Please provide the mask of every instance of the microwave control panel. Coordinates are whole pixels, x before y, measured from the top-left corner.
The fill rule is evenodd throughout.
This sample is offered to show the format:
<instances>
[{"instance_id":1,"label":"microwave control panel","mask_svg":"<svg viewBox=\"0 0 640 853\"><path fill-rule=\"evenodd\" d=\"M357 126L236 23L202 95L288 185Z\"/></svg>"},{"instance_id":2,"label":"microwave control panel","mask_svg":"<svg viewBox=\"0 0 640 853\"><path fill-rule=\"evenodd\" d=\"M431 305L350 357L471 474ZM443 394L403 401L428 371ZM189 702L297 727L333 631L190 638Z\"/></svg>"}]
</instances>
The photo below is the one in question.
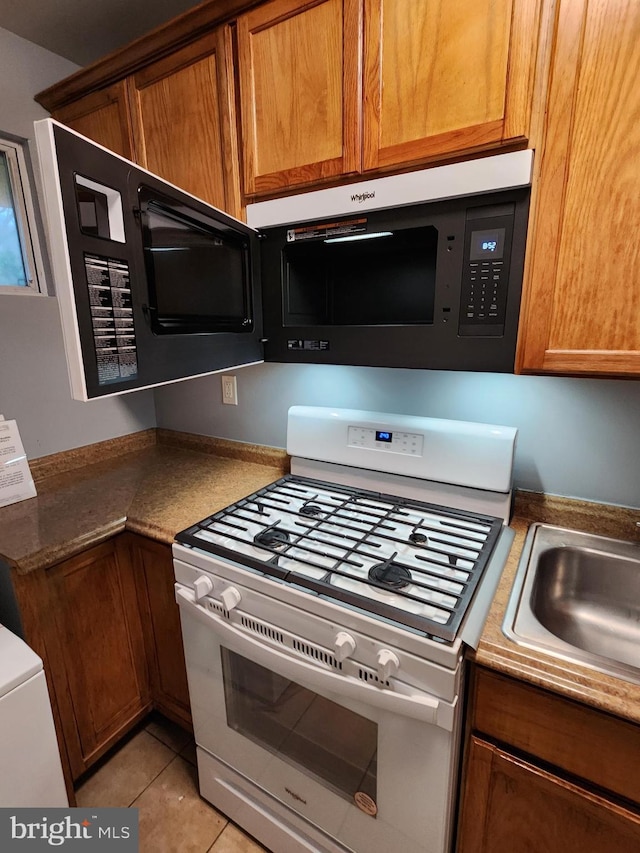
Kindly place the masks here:
<instances>
[{"instance_id":1,"label":"microwave control panel","mask_svg":"<svg viewBox=\"0 0 640 853\"><path fill-rule=\"evenodd\" d=\"M513 223L513 205L505 205L468 210L465 234L464 261L463 268L458 333L463 336L502 336L504 332L509 280Z\"/></svg>"}]
</instances>

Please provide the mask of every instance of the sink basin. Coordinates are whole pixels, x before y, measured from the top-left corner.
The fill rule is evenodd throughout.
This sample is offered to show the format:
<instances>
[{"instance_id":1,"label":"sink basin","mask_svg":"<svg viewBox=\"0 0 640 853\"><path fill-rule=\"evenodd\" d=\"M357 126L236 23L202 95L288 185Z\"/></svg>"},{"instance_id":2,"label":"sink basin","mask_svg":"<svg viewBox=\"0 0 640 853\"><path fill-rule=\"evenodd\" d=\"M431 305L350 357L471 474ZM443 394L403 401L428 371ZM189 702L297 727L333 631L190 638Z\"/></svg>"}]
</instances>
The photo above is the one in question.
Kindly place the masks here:
<instances>
[{"instance_id":1,"label":"sink basin","mask_svg":"<svg viewBox=\"0 0 640 853\"><path fill-rule=\"evenodd\" d=\"M635 682L640 684L640 544L534 523L528 533L503 623L503 632L516 643Z\"/></svg>"}]
</instances>

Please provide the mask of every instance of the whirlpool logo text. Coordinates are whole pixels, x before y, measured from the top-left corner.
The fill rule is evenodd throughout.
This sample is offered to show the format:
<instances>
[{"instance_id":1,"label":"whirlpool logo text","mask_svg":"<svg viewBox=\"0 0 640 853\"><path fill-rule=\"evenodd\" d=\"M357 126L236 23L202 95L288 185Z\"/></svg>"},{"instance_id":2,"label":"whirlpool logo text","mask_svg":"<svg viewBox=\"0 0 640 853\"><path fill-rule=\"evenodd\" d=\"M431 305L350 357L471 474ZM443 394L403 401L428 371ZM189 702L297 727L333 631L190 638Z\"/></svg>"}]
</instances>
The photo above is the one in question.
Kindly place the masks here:
<instances>
[{"instance_id":1,"label":"whirlpool logo text","mask_svg":"<svg viewBox=\"0 0 640 853\"><path fill-rule=\"evenodd\" d=\"M371 192L366 191L361 193L355 193L351 195L351 200L354 202L362 203L370 199L375 198L375 191Z\"/></svg>"}]
</instances>

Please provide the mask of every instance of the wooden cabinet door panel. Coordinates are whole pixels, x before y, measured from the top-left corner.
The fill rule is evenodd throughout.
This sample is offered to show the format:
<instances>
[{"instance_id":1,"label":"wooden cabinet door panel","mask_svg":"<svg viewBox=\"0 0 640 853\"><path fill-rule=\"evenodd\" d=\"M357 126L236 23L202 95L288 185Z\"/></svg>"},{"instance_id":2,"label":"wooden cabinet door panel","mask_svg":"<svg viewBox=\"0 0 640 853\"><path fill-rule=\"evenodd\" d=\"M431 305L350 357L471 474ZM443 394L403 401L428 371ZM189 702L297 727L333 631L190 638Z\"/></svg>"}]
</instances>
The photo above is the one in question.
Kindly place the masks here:
<instances>
[{"instance_id":1,"label":"wooden cabinet door panel","mask_svg":"<svg viewBox=\"0 0 640 853\"><path fill-rule=\"evenodd\" d=\"M508 141L524 140L527 135L536 55L539 3L520 0L469 0L453 3L441 0L367 0L365 7L364 144L364 169L372 169L492 146Z\"/></svg>"},{"instance_id":2,"label":"wooden cabinet door panel","mask_svg":"<svg viewBox=\"0 0 640 853\"><path fill-rule=\"evenodd\" d=\"M119 735L148 709L149 701L142 635L131 568L117 551L115 542L109 542L88 551L59 565L49 572L57 628L72 707L84 761L87 766L116 740Z\"/></svg>"},{"instance_id":3,"label":"wooden cabinet door panel","mask_svg":"<svg viewBox=\"0 0 640 853\"><path fill-rule=\"evenodd\" d=\"M239 175L233 117L234 104L229 35L225 27L146 67L129 79L137 154L141 165L196 196L220 208L237 215L239 208Z\"/></svg>"},{"instance_id":4,"label":"wooden cabinet door panel","mask_svg":"<svg viewBox=\"0 0 640 853\"><path fill-rule=\"evenodd\" d=\"M635 853L640 849L640 815L615 804L518 759L490 744L472 736L468 758L467 774L457 849L457 853L574 853Z\"/></svg>"},{"instance_id":5,"label":"wooden cabinet door panel","mask_svg":"<svg viewBox=\"0 0 640 853\"><path fill-rule=\"evenodd\" d=\"M307 183L357 171L360 159L359 107L360 98L359 75L361 32L360 0L273 0L238 18L238 46L243 139L245 192L249 195Z\"/></svg>"},{"instance_id":6,"label":"wooden cabinet door panel","mask_svg":"<svg viewBox=\"0 0 640 853\"><path fill-rule=\"evenodd\" d=\"M105 89L94 92L54 112L54 118L85 136L128 159L134 160L133 140L129 117L127 89L123 80Z\"/></svg>"},{"instance_id":7,"label":"wooden cabinet door panel","mask_svg":"<svg viewBox=\"0 0 640 853\"><path fill-rule=\"evenodd\" d=\"M178 723L191 727L191 718L189 696L179 611L174 592L174 574L171 547L135 536L131 538L138 583L138 594L140 599L154 705Z\"/></svg>"},{"instance_id":8,"label":"wooden cabinet door panel","mask_svg":"<svg viewBox=\"0 0 640 853\"><path fill-rule=\"evenodd\" d=\"M640 159L640 4L609 1L561 0L559 11L550 86L545 146L542 155L537 207L529 250L532 255L523 311L521 339L521 368L527 371L640 375L640 324L638 272L640 251L633 235L640 221L640 193L638 189L638 163Z\"/></svg>"},{"instance_id":9,"label":"wooden cabinet door panel","mask_svg":"<svg viewBox=\"0 0 640 853\"><path fill-rule=\"evenodd\" d=\"M476 666L471 693L474 730L499 743L507 743L516 750L530 755L568 776L582 779L621 798L640 803L640 772L637 765L640 752L640 726L501 674Z\"/></svg>"}]
</instances>

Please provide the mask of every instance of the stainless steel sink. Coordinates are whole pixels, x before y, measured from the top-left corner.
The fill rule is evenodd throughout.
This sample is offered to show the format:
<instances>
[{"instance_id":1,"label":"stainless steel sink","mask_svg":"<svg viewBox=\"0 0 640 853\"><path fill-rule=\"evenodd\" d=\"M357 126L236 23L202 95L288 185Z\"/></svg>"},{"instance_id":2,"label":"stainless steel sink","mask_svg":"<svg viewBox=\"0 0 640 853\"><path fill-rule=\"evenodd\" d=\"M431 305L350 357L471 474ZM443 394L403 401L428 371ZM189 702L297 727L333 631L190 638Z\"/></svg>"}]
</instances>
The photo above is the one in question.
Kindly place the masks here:
<instances>
[{"instance_id":1,"label":"stainless steel sink","mask_svg":"<svg viewBox=\"0 0 640 853\"><path fill-rule=\"evenodd\" d=\"M528 533L503 623L503 632L518 644L640 683L640 544L588 534L543 524L533 524Z\"/></svg>"}]
</instances>

